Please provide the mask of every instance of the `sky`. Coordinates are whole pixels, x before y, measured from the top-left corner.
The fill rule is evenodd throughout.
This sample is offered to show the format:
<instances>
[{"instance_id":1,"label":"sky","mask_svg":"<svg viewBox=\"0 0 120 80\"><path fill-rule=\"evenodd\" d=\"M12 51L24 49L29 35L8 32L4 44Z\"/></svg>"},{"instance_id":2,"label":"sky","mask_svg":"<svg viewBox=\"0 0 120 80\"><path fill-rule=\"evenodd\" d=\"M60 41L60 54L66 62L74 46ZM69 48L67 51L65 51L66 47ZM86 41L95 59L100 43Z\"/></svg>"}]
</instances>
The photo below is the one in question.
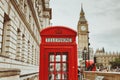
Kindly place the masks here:
<instances>
[{"instance_id":1,"label":"sky","mask_svg":"<svg viewBox=\"0 0 120 80\"><path fill-rule=\"evenodd\" d=\"M120 0L50 0L50 6L52 9L52 18L51 22L53 26L56 25L68 26L68 27L73 29L77 31L77 25L80 15L81 8L81 4L83 5L83 9L85 13L85 16L88 22L89 31L90 45L94 50L95 52L98 48L100 49L104 47L106 52L120 52Z\"/></svg>"}]
</instances>

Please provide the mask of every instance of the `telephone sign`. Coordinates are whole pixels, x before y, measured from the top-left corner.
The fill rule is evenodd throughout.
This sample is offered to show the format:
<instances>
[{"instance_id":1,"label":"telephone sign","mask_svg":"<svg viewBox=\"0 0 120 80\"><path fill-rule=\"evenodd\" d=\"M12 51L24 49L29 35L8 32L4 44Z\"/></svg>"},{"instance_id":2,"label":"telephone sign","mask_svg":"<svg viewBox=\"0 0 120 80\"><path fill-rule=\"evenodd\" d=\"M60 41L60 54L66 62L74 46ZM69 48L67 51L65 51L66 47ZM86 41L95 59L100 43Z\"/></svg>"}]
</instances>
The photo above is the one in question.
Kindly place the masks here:
<instances>
[{"instance_id":1,"label":"telephone sign","mask_svg":"<svg viewBox=\"0 0 120 80\"><path fill-rule=\"evenodd\" d=\"M76 33L77 35L76 31L73 30L69 28L62 26L51 26L45 29L40 32L41 37L40 52L40 67L39 80L78 80L77 77L77 52L76 37Z\"/></svg>"}]
</instances>

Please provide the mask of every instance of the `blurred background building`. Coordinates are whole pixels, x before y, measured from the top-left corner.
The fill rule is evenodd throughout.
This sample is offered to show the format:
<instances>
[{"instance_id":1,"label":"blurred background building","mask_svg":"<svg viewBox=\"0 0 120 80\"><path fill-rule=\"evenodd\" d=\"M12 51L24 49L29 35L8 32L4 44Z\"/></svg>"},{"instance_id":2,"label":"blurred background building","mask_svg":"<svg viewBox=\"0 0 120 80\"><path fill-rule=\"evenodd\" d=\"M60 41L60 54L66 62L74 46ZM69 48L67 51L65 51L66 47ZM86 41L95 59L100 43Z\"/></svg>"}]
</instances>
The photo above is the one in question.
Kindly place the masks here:
<instances>
[{"instance_id":1,"label":"blurred background building","mask_svg":"<svg viewBox=\"0 0 120 80\"><path fill-rule=\"evenodd\" d=\"M40 53L39 48L40 40L41 42L39 31L46 27L50 25L51 14L52 12L51 8L49 8L49 1L51 0L0 0L0 80L38 80L39 62L39 55Z\"/></svg>"},{"instance_id":2,"label":"blurred background building","mask_svg":"<svg viewBox=\"0 0 120 80\"><path fill-rule=\"evenodd\" d=\"M115 60L116 58L120 58L120 53L116 52L105 52L104 48L100 49L97 49L95 53L96 61L96 66L99 68L101 66L105 68L110 68L111 67L110 62L116 61Z\"/></svg>"}]
</instances>

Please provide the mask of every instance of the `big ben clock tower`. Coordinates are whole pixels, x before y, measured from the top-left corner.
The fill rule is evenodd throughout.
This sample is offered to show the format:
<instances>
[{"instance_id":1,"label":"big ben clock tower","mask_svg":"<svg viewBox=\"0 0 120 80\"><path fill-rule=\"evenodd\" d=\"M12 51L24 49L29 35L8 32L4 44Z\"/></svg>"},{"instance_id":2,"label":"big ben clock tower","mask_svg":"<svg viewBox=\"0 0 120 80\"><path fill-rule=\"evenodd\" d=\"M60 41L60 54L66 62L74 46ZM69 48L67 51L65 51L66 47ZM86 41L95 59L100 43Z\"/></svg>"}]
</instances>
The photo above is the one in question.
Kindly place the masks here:
<instances>
[{"instance_id":1,"label":"big ben clock tower","mask_svg":"<svg viewBox=\"0 0 120 80\"><path fill-rule=\"evenodd\" d=\"M83 9L82 5L81 8L80 16L77 27L78 32L77 30L78 34L78 51L79 49L78 55L78 59L80 59L79 55L80 57L80 54L82 59L82 53L85 47L88 53L88 45L89 41L88 37L89 37L88 25L87 21L85 17L85 14L83 10ZM87 56L88 56L88 55L87 54Z\"/></svg>"}]
</instances>

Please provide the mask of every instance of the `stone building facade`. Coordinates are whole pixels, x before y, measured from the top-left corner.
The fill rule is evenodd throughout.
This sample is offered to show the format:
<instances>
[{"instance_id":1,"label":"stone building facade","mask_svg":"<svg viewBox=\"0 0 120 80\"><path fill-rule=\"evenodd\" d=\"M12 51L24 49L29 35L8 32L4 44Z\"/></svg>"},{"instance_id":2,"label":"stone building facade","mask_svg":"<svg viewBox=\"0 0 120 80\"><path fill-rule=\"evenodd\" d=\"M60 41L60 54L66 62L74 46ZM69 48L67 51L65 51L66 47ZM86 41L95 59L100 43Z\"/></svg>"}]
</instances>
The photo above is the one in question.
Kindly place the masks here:
<instances>
[{"instance_id":1,"label":"stone building facade","mask_svg":"<svg viewBox=\"0 0 120 80\"><path fill-rule=\"evenodd\" d=\"M97 64L102 64L104 68L105 67L109 68L110 66L109 62L114 61L115 61L115 59L120 57L120 53L116 52L105 52L104 48L100 49L97 49L95 53L96 61Z\"/></svg>"},{"instance_id":2,"label":"stone building facade","mask_svg":"<svg viewBox=\"0 0 120 80\"><path fill-rule=\"evenodd\" d=\"M3 73L4 71L7 72L11 71L12 73L11 68L15 73L14 69L18 69L16 71L16 76L17 76L16 80L38 80L39 62L39 53L40 53L39 49L40 39L41 41L39 31L46 27L50 25L51 13L52 11L50 7L49 9L49 1L51 0L0 0L0 76L1 76L1 72ZM0 77L0 79L9 80L13 80L16 78L12 79L12 77L10 77L14 75L9 75L5 76L4 76ZM2 74L2 75L6 74L6 73ZM19 79L18 77L19 75ZM5 77L5 79L3 78ZM6 78L7 77L9 78Z\"/></svg>"}]
</instances>

